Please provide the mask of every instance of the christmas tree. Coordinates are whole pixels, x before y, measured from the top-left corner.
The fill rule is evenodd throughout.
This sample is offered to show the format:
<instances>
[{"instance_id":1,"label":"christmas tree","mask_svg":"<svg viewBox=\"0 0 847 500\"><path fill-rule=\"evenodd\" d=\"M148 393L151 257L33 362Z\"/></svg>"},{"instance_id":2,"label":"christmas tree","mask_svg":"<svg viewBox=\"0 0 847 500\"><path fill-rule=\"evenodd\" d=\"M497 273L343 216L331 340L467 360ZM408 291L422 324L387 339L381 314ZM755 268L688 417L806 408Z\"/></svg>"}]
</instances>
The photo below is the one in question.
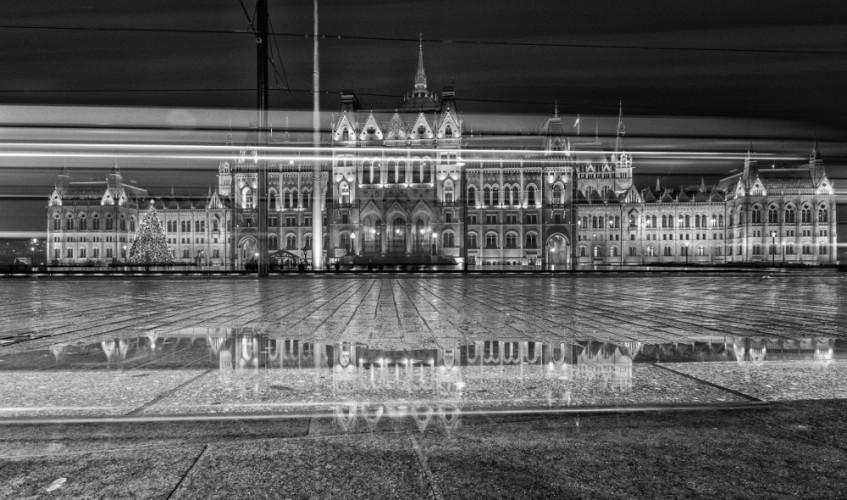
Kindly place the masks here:
<instances>
[{"instance_id":1,"label":"christmas tree","mask_svg":"<svg viewBox=\"0 0 847 500\"><path fill-rule=\"evenodd\" d=\"M168 249L164 231L157 216L157 213L152 204L147 211L140 219L136 235L129 252L129 260L131 263L151 265L152 264L171 264L173 260Z\"/></svg>"}]
</instances>

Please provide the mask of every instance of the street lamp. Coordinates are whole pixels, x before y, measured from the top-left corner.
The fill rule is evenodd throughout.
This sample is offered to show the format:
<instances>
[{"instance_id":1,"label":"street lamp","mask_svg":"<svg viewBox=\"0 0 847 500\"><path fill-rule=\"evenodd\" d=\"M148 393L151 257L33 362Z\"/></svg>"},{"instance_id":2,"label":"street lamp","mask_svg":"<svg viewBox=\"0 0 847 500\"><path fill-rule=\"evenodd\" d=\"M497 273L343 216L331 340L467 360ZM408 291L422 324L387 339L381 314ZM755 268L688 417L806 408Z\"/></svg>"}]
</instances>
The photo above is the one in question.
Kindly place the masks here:
<instances>
[{"instance_id":1,"label":"street lamp","mask_svg":"<svg viewBox=\"0 0 847 500\"><path fill-rule=\"evenodd\" d=\"M434 231L431 235L432 242L431 247L431 255L434 255L433 256L437 254L436 248L437 244L437 235Z\"/></svg>"},{"instance_id":2,"label":"street lamp","mask_svg":"<svg viewBox=\"0 0 847 500\"><path fill-rule=\"evenodd\" d=\"M356 235L355 233L351 233L350 240L350 254L355 255L355 243Z\"/></svg>"},{"instance_id":3,"label":"street lamp","mask_svg":"<svg viewBox=\"0 0 847 500\"><path fill-rule=\"evenodd\" d=\"M35 246L31 246L30 251L31 249L31 267L32 269L35 265ZM36 240L33 240L33 244L35 241Z\"/></svg>"},{"instance_id":4,"label":"street lamp","mask_svg":"<svg viewBox=\"0 0 847 500\"><path fill-rule=\"evenodd\" d=\"M782 247L782 264L784 267L785 261L785 243L784 241L781 243Z\"/></svg>"},{"instance_id":5,"label":"street lamp","mask_svg":"<svg viewBox=\"0 0 847 500\"><path fill-rule=\"evenodd\" d=\"M122 248L122 259L125 260L126 260L127 257L126 252L127 248L126 245L123 245Z\"/></svg>"},{"instance_id":6,"label":"street lamp","mask_svg":"<svg viewBox=\"0 0 847 500\"><path fill-rule=\"evenodd\" d=\"M772 231L771 230L770 235L772 238L772 245L770 250L772 255L772 266L775 266L775 258L776 250L775 241L776 231Z\"/></svg>"},{"instance_id":7,"label":"street lamp","mask_svg":"<svg viewBox=\"0 0 847 500\"><path fill-rule=\"evenodd\" d=\"M685 257L685 263L687 267L689 262L688 257L688 244L687 242L683 244L683 245Z\"/></svg>"}]
</instances>

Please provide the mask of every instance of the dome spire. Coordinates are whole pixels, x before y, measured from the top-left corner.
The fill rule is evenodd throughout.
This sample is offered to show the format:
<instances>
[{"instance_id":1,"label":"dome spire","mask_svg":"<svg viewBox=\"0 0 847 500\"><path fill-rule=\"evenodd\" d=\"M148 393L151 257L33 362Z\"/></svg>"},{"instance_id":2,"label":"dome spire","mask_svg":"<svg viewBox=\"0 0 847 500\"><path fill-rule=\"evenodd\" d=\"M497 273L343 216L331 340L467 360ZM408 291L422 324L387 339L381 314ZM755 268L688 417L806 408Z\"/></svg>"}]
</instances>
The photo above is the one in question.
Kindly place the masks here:
<instances>
[{"instance_id":1,"label":"dome spire","mask_svg":"<svg viewBox=\"0 0 847 500\"><path fill-rule=\"evenodd\" d=\"M427 81L423 63L422 40L422 32L419 35L419 52L418 65L416 74L415 79L415 94L421 93L419 94L425 93L427 86Z\"/></svg>"}]
</instances>

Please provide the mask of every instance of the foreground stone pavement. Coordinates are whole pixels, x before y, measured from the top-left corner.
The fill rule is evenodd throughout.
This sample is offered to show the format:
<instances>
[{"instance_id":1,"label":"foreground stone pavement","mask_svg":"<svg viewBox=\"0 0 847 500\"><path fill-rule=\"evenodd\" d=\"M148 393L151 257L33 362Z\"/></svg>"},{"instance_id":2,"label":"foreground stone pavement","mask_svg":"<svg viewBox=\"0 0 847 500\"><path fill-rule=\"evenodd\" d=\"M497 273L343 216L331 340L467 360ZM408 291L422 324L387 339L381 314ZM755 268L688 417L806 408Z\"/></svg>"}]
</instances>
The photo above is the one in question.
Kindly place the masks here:
<instances>
[{"instance_id":1,"label":"foreground stone pavement","mask_svg":"<svg viewBox=\"0 0 847 500\"><path fill-rule=\"evenodd\" d=\"M0 498L433 498L842 498L847 480L847 450L844 400L788 403L741 411L671 412L601 416L552 416L536 415L468 418L449 428L433 426L422 432L412 423L369 429L365 424L345 429L330 420L304 419L278 421L107 423L93 424L0 426Z\"/></svg>"},{"instance_id":2,"label":"foreground stone pavement","mask_svg":"<svg viewBox=\"0 0 847 500\"><path fill-rule=\"evenodd\" d=\"M777 274L760 273L674 274L602 274L583 276L407 276L387 275L355 276L285 276L263 281L247 278L191 279L81 279L8 280L0 283L0 354L44 349L58 342L95 341L154 330L163 335L188 328L225 328L248 327L292 337L332 342L345 341L369 342L394 340L408 348L496 338L517 340L547 338L649 343L685 342L698 337L733 335L791 338L821 335L843 337L847 316L847 276L828 269Z\"/></svg>"}]
</instances>

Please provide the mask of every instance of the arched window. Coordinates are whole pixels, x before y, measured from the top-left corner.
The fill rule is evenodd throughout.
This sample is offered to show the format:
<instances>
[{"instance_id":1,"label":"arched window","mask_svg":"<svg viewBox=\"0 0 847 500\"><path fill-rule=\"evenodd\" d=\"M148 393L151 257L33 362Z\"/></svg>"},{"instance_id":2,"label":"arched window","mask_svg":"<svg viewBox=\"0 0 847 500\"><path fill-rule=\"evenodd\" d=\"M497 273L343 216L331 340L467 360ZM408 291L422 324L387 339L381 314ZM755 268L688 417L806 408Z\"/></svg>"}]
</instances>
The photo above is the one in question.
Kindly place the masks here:
<instances>
[{"instance_id":1,"label":"arched window","mask_svg":"<svg viewBox=\"0 0 847 500\"><path fill-rule=\"evenodd\" d=\"M488 233L485 237L485 249L498 249L497 242L497 233Z\"/></svg>"},{"instance_id":2,"label":"arched window","mask_svg":"<svg viewBox=\"0 0 847 500\"><path fill-rule=\"evenodd\" d=\"M278 203L277 194L275 190L270 190L268 194L269 202L269 211L278 211Z\"/></svg>"},{"instance_id":3,"label":"arched window","mask_svg":"<svg viewBox=\"0 0 847 500\"><path fill-rule=\"evenodd\" d=\"M761 208L757 206L752 209L751 215L752 219L751 222L755 224L760 224L762 221L762 213Z\"/></svg>"},{"instance_id":4,"label":"arched window","mask_svg":"<svg viewBox=\"0 0 847 500\"><path fill-rule=\"evenodd\" d=\"M534 233L530 233L526 235L526 237L525 248L532 249L538 248L537 235Z\"/></svg>"},{"instance_id":5,"label":"arched window","mask_svg":"<svg viewBox=\"0 0 847 500\"><path fill-rule=\"evenodd\" d=\"M768 210L768 224L778 224L778 212L776 207L774 206L770 206Z\"/></svg>"},{"instance_id":6,"label":"arched window","mask_svg":"<svg viewBox=\"0 0 847 500\"><path fill-rule=\"evenodd\" d=\"M292 234L290 234L286 236L286 250L295 250L297 249L296 244L296 236Z\"/></svg>"},{"instance_id":7,"label":"arched window","mask_svg":"<svg viewBox=\"0 0 847 500\"><path fill-rule=\"evenodd\" d=\"M563 188L561 184L556 184L553 188L553 204L564 204Z\"/></svg>"},{"instance_id":8,"label":"arched window","mask_svg":"<svg viewBox=\"0 0 847 500\"><path fill-rule=\"evenodd\" d=\"M73 216L72 214L68 214L66 220L65 230L73 230L74 228L74 221Z\"/></svg>"},{"instance_id":9,"label":"arched window","mask_svg":"<svg viewBox=\"0 0 847 500\"><path fill-rule=\"evenodd\" d=\"M387 182L391 184L395 184L399 183L398 168L394 161L389 161L387 165L388 173Z\"/></svg>"},{"instance_id":10,"label":"arched window","mask_svg":"<svg viewBox=\"0 0 847 500\"><path fill-rule=\"evenodd\" d=\"M787 224L791 224L796 223L795 209L791 206L785 208L785 221L783 221Z\"/></svg>"},{"instance_id":11,"label":"arched window","mask_svg":"<svg viewBox=\"0 0 847 500\"><path fill-rule=\"evenodd\" d=\"M483 192L483 201L482 199L483 206L487 206L490 204L491 196L491 189L488 187L484 187Z\"/></svg>"},{"instance_id":12,"label":"arched window","mask_svg":"<svg viewBox=\"0 0 847 500\"><path fill-rule=\"evenodd\" d=\"M126 219L124 215L121 215L119 225L119 230L122 231L126 231Z\"/></svg>"},{"instance_id":13,"label":"arched window","mask_svg":"<svg viewBox=\"0 0 847 500\"><path fill-rule=\"evenodd\" d=\"M454 186L452 180L448 179L444 182L443 193L444 203L450 204L454 203Z\"/></svg>"},{"instance_id":14,"label":"arched window","mask_svg":"<svg viewBox=\"0 0 847 500\"><path fill-rule=\"evenodd\" d=\"M801 210L801 223L806 224L810 224L811 222L811 209L807 206L803 206Z\"/></svg>"},{"instance_id":15,"label":"arched window","mask_svg":"<svg viewBox=\"0 0 847 500\"><path fill-rule=\"evenodd\" d=\"M278 250L278 240L276 235L269 235L268 246L269 244L269 250L274 251Z\"/></svg>"},{"instance_id":16,"label":"arched window","mask_svg":"<svg viewBox=\"0 0 847 500\"><path fill-rule=\"evenodd\" d=\"M342 249L349 251L351 248L350 243L351 245L351 240L350 233L344 232L340 234L340 238L339 245Z\"/></svg>"},{"instance_id":17,"label":"arched window","mask_svg":"<svg viewBox=\"0 0 847 500\"><path fill-rule=\"evenodd\" d=\"M492 189L492 198L490 201L490 205L494 206L498 206L501 204L500 201L500 191L499 186L495 185Z\"/></svg>"},{"instance_id":18,"label":"arched window","mask_svg":"<svg viewBox=\"0 0 847 500\"><path fill-rule=\"evenodd\" d=\"M217 232L219 229L219 220L216 216L212 221L212 231Z\"/></svg>"},{"instance_id":19,"label":"arched window","mask_svg":"<svg viewBox=\"0 0 847 500\"><path fill-rule=\"evenodd\" d=\"M603 216L599 216L598 219L598 227L602 229L603 227L604 229L604 218Z\"/></svg>"},{"instance_id":20,"label":"arched window","mask_svg":"<svg viewBox=\"0 0 847 500\"><path fill-rule=\"evenodd\" d=\"M312 248L312 236L310 235L306 235L304 239L304 250L311 250Z\"/></svg>"},{"instance_id":21,"label":"arched window","mask_svg":"<svg viewBox=\"0 0 847 500\"><path fill-rule=\"evenodd\" d=\"M477 235L476 233L469 233L467 236L467 248L471 249L475 249L478 248Z\"/></svg>"},{"instance_id":22,"label":"arched window","mask_svg":"<svg viewBox=\"0 0 847 500\"><path fill-rule=\"evenodd\" d=\"M86 214L81 214L78 216L79 220L78 225L78 229L81 231L86 231L87 229L87 221L85 215Z\"/></svg>"},{"instance_id":23,"label":"arched window","mask_svg":"<svg viewBox=\"0 0 847 500\"><path fill-rule=\"evenodd\" d=\"M130 220L130 230L131 232L135 232L135 217L131 217Z\"/></svg>"},{"instance_id":24,"label":"arched window","mask_svg":"<svg viewBox=\"0 0 847 500\"><path fill-rule=\"evenodd\" d=\"M724 217L723 215L719 215L718 218L718 225L719 227L723 227L724 225Z\"/></svg>"},{"instance_id":25,"label":"arched window","mask_svg":"<svg viewBox=\"0 0 847 500\"><path fill-rule=\"evenodd\" d=\"M106 220L105 229L108 230L113 230L114 228L114 221L111 214L107 214L106 216Z\"/></svg>"},{"instance_id":26,"label":"arched window","mask_svg":"<svg viewBox=\"0 0 847 500\"><path fill-rule=\"evenodd\" d=\"M242 190L242 208L246 210L252 210L254 202L253 197L253 192L251 188L246 185Z\"/></svg>"},{"instance_id":27,"label":"arched window","mask_svg":"<svg viewBox=\"0 0 847 500\"><path fill-rule=\"evenodd\" d=\"M818 222L820 223L824 223L828 222L828 211L826 207L822 206L821 206L818 211Z\"/></svg>"},{"instance_id":28,"label":"arched window","mask_svg":"<svg viewBox=\"0 0 847 500\"><path fill-rule=\"evenodd\" d=\"M339 187L340 203L345 205L350 203L350 191L348 183L346 181L342 181Z\"/></svg>"},{"instance_id":29,"label":"arched window","mask_svg":"<svg viewBox=\"0 0 847 500\"><path fill-rule=\"evenodd\" d=\"M517 186L513 186L511 190L511 205L516 206L520 205L521 203L520 195L520 191Z\"/></svg>"},{"instance_id":30,"label":"arched window","mask_svg":"<svg viewBox=\"0 0 847 500\"><path fill-rule=\"evenodd\" d=\"M664 256L672 256L672 248L669 246L665 246L664 249Z\"/></svg>"},{"instance_id":31,"label":"arched window","mask_svg":"<svg viewBox=\"0 0 847 500\"><path fill-rule=\"evenodd\" d=\"M455 236L453 232L444 232L442 235L442 248L455 248Z\"/></svg>"},{"instance_id":32,"label":"arched window","mask_svg":"<svg viewBox=\"0 0 847 500\"><path fill-rule=\"evenodd\" d=\"M579 248L579 256L582 257L586 257L586 248L587 247L581 246Z\"/></svg>"},{"instance_id":33,"label":"arched window","mask_svg":"<svg viewBox=\"0 0 847 500\"><path fill-rule=\"evenodd\" d=\"M529 186L527 190L527 203L531 206L536 205L536 195L535 191L536 191L534 186Z\"/></svg>"},{"instance_id":34,"label":"arched window","mask_svg":"<svg viewBox=\"0 0 847 500\"><path fill-rule=\"evenodd\" d=\"M476 188L473 186L469 186L467 192L468 200L468 204L476 204Z\"/></svg>"},{"instance_id":35,"label":"arched window","mask_svg":"<svg viewBox=\"0 0 847 500\"><path fill-rule=\"evenodd\" d=\"M598 228L598 217L596 216L592 216L591 223L591 227L594 229Z\"/></svg>"},{"instance_id":36,"label":"arched window","mask_svg":"<svg viewBox=\"0 0 847 500\"><path fill-rule=\"evenodd\" d=\"M508 232L510 233L507 233L505 238L506 242L506 248L509 249L513 249L517 248L517 234L513 232Z\"/></svg>"},{"instance_id":37,"label":"arched window","mask_svg":"<svg viewBox=\"0 0 847 500\"><path fill-rule=\"evenodd\" d=\"M96 230L94 231L100 230L100 220L99 215L95 213L95 214L92 215L92 230Z\"/></svg>"}]
</instances>

